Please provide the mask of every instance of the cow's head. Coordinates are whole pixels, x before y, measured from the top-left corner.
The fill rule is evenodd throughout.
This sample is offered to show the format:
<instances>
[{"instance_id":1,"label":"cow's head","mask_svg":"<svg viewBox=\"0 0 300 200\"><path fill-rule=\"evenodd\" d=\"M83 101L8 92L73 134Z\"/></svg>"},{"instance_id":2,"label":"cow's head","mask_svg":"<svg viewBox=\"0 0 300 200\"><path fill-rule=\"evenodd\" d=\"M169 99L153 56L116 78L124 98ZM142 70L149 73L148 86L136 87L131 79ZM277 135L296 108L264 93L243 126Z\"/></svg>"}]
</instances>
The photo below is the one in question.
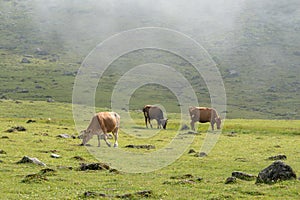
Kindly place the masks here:
<instances>
[{"instance_id":1,"label":"cow's head","mask_svg":"<svg viewBox=\"0 0 300 200\"><path fill-rule=\"evenodd\" d=\"M82 139L82 145L85 145L92 137L92 135L90 131L88 130L83 130L79 136L80 139Z\"/></svg>"},{"instance_id":2,"label":"cow's head","mask_svg":"<svg viewBox=\"0 0 300 200\"><path fill-rule=\"evenodd\" d=\"M163 128L164 129L166 129L167 124L168 120L169 119L161 119L160 121Z\"/></svg>"},{"instance_id":3,"label":"cow's head","mask_svg":"<svg viewBox=\"0 0 300 200\"><path fill-rule=\"evenodd\" d=\"M218 117L214 120L216 121L217 129L220 129L221 125L221 119L222 118Z\"/></svg>"}]
</instances>

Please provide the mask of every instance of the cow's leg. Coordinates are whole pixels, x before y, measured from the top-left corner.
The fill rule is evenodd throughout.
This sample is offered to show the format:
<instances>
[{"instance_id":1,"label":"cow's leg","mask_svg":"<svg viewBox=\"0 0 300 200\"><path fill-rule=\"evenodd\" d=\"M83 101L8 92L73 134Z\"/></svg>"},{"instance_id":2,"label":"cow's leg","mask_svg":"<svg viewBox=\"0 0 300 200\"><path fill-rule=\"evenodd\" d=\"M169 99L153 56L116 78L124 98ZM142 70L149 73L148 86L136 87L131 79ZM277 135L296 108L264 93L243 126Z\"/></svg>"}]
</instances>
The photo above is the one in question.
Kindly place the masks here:
<instances>
[{"instance_id":1,"label":"cow's leg","mask_svg":"<svg viewBox=\"0 0 300 200\"><path fill-rule=\"evenodd\" d=\"M117 142L118 138L118 128L116 128L116 129L113 133L115 141L114 146L116 149L118 146L118 140Z\"/></svg>"},{"instance_id":2,"label":"cow's leg","mask_svg":"<svg viewBox=\"0 0 300 200\"><path fill-rule=\"evenodd\" d=\"M153 128L151 122L150 118L148 118L148 122L149 122L151 128Z\"/></svg>"},{"instance_id":3,"label":"cow's leg","mask_svg":"<svg viewBox=\"0 0 300 200\"><path fill-rule=\"evenodd\" d=\"M146 128L148 128L148 119L145 115L145 120Z\"/></svg>"},{"instance_id":4,"label":"cow's leg","mask_svg":"<svg viewBox=\"0 0 300 200\"><path fill-rule=\"evenodd\" d=\"M214 130L214 123L216 122L212 121L211 124L212 130Z\"/></svg>"},{"instance_id":5,"label":"cow's leg","mask_svg":"<svg viewBox=\"0 0 300 200\"><path fill-rule=\"evenodd\" d=\"M195 131L195 127L194 126L195 122L192 120L191 119L190 126L191 124L191 128L194 132Z\"/></svg>"},{"instance_id":6,"label":"cow's leg","mask_svg":"<svg viewBox=\"0 0 300 200\"><path fill-rule=\"evenodd\" d=\"M110 146L111 148L111 145L109 141L107 139L107 133L104 133L104 140L109 148Z\"/></svg>"},{"instance_id":7,"label":"cow's leg","mask_svg":"<svg viewBox=\"0 0 300 200\"><path fill-rule=\"evenodd\" d=\"M98 139L98 147L100 147L100 143L101 135L99 134L97 135Z\"/></svg>"},{"instance_id":8,"label":"cow's leg","mask_svg":"<svg viewBox=\"0 0 300 200\"><path fill-rule=\"evenodd\" d=\"M157 129L160 129L161 125L160 120L156 119L157 123Z\"/></svg>"}]
</instances>

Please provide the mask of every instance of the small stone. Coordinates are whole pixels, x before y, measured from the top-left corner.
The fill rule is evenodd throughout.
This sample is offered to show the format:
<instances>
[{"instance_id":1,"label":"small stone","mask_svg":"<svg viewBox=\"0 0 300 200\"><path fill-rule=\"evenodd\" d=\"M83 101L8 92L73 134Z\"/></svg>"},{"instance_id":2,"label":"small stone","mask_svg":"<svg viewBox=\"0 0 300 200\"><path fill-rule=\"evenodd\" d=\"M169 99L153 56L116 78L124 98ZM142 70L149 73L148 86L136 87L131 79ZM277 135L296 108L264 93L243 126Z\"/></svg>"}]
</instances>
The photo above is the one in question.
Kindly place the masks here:
<instances>
[{"instance_id":1,"label":"small stone","mask_svg":"<svg viewBox=\"0 0 300 200\"><path fill-rule=\"evenodd\" d=\"M232 172L232 177L234 177L238 178L242 180L250 181L255 180L256 176L251 174L244 173L244 172L243 172L236 171Z\"/></svg>"},{"instance_id":2,"label":"small stone","mask_svg":"<svg viewBox=\"0 0 300 200\"><path fill-rule=\"evenodd\" d=\"M236 177L228 177L225 182L225 184L231 184L236 183Z\"/></svg>"},{"instance_id":3,"label":"small stone","mask_svg":"<svg viewBox=\"0 0 300 200\"><path fill-rule=\"evenodd\" d=\"M64 139L69 138L70 138L70 135L66 134L60 134L56 137L62 138L66 138Z\"/></svg>"},{"instance_id":4,"label":"small stone","mask_svg":"<svg viewBox=\"0 0 300 200\"><path fill-rule=\"evenodd\" d=\"M21 63L26 63L27 64L32 62L27 58L25 56L23 59L22 57Z\"/></svg>"},{"instance_id":5,"label":"small stone","mask_svg":"<svg viewBox=\"0 0 300 200\"><path fill-rule=\"evenodd\" d=\"M278 155L269 157L268 159L271 160L286 160L287 158L287 156L282 154L280 154Z\"/></svg>"},{"instance_id":6,"label":"small stone","mask_svg":"<svg viewBox=\"0 0 300 200\"><path fill-rule=\"evenodd\" d=\"M30 119L25 122L27 123L33 123L37 121L35 120Z\"/></svg>"},{"instance_id":7,"label":"small stone","mask_svg":"<svg viewBox=\"0 0 300 200\"><path fill-rule=\"evenodd\" d=\"M195 153L197 152L193 149L190 149L188 153L189 154Z\"/></svg>"},{"instance_id":8,"label":"small stone","mask_svg":"<svg viewBox=\"0 0 300 200\"><path fill-rule=\"evenodd\" d=\"M60 155L52 153L50 156L53 158L60 158Z\"/></svg>"},{"instance_id":9,"label":"small stone","mask_svg":"<svg viewBox=\"0 0 300 200\"><path fill-rule=\"evenodd\" d=\"M204 152L199 152L201 153L197 153L196 152L195 157L206 157L208 155Z\"/></svg>"}]
</instances>

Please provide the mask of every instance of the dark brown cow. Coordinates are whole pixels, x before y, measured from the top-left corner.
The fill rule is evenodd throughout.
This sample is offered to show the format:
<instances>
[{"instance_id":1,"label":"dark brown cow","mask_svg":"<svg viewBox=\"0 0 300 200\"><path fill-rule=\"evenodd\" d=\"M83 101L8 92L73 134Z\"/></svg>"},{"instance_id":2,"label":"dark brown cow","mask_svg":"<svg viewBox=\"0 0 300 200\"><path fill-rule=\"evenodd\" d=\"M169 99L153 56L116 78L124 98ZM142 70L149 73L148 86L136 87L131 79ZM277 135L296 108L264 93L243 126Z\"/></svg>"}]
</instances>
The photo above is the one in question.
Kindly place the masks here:
<instances>
[{"instance_id":1,"label":"dark brown cow","mask_svg":"<svg viewBox=\"0 0 300 200\"><path fill-rule=\"evenodd\" d=\"M157 128L159 128L163 127L163 129L166 129L168 119L164 119L163 113L161 109L159 107L151 105L145 105L143 109L143 113L144 113L146 127L148 128L148 122L150 125L152 129L152 127L151 120L154 119L157 121Z\"/></svg>"},{"instance_id":2,"label":"dark brown cow","mask_svg":"<svg viewBox=\"0 0 300 200\"><path fill-rule=\"evenodd\" d=\"M212 108L202 107L198 107L190 106L189 109L191 120L190 124L193 131L194 130L195 132L195 128L194 126L195 122L206 123L206 122L210 122L212 129L213 131L214 129L214 125L216 122L217 128L218 129L220 129L221 123L221 119L218 114L216 110Z\"/></svg>"},{"instance_id":3,"label":"dark brown cow","mask_svg":"<svg viewBox=\"0 0 300 200\"><path fill-rule=\"evenodd\" d=\"M103 138L108 146L110 147L111 145L107 140L107 133L112 132L115 140L114 147L118 147L118 141L117 143L118 137L118 132L120 124L120 117L117 113L113 112L100 112L93 116L87 129L83 131L80 137L81 139L82 137L82 145L84 145L91 139L93 135L97 135L98 137L98 145L100 148L100 139L103 134Z\"/></svg>"}]
</instances>

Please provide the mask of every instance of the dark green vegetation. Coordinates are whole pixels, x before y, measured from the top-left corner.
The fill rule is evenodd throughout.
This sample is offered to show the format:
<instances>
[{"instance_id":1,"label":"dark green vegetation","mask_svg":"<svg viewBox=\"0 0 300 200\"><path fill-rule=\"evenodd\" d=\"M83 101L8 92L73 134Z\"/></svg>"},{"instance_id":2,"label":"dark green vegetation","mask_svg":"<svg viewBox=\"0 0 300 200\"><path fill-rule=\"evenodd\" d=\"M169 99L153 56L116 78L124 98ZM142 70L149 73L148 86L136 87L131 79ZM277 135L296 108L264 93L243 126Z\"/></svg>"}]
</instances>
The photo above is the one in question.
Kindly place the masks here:
<instances>
[{"instance_id":1,"label":"dark green vegetation","mask_svg":"<svg viewBox=\"0 0 300 200\"><path fill-rule=\"evenodd\" d=\"M0 98L8 99L46 100L50 98L60 102L72 102L72 87L77 71L84 59L95 46L112 35L127 30L138 27L153 26L173 29L184 33L194 39L206 49L220 70L224 82L227 95L227 117L235 118L299 119L300 69L299 63L300 57L300 41L299 0L277 1L266 0L244 1L239 3L235 1L200 1L193 1L189 2L179 1L151 3L145 0L141 2L97 1L93 0L76 2L70 1L53 1L49 2L30 0L0 0L0 7L0 83ZM198 96L200 105L210 106L210 99L206 85L199 74L192 70L192 66L180 57L168 52L150 49L145 49L135 52L130 52L115 60L100 81L96 96L97 107L110 107L110 97L112 89L121 76L131 68L140 64L152 62L165 64L173 67L188 78ZM139 109L145 103L156 103L163 104L169 112L177 112L179 108L174 95L165 88L155 85L149 85L139 88L131 98L130 108L134 110Z\"/></svg>"},{"instance_id":2,"label":"dark green vegetation","mask_svg":"<svg viewBox=\"0 0 300 200\"><path fill-rule=\"evenodd\" d=\"M300 154L299 150L300 132L300 122L292 120L244 120L236 119L226 120L223 132L213 150L205 157L195 157L193 153L189 154L189 150L193 149L198 152L206 135L208 124L203 124L197 129L200 134L196 135L194 140L179 159L162 169L149 173L120 173L116 170L80 171L81 163L106 163L103 159L98 160L84 147L78 145L82 142L78 139L56 137L60 134L77 135L77 131L74 127L71 111L71 104L21 101L0 101L0 107L2 111L8 108L7 112L3 112L0 121L0 142L1 146L0 163L0 175L1 199L89 199L93 197L108 199L121 197L129 199L276 199L280 198L289 199L299 199L300 180L283 181L273 184L255 184L255 180L248 181L237 179L235 184L225 184L225 180L235 171L242 171L257 176L260 171L272 163L268 158L280 154L285 154L287 158L284 162L290 165L299 178L300 172ZM119 149L126 151L150 153L164 147L175 135L179 126L179 114L170 114L170 122L168 130L163 130L151 138L139 139L126 134L121 129L119 141ZM142 113L133 111L132 115L139 127L127 127L127 122L122 122L122 127L131 128L132 131L143 129L144 125ZM34 157L45 163L45 167L28 163L16 164L25 156ZM140 145L148 144L154 145L157 149L129 149L124 147L131 144ZM5 132L10 128L20 126L26 127L26 131ZM61 158L51 158L52 153L59 154ZM31 118L32 123L25 123ZM108 148L104 144L101 148Z\"/></svg>"}]
</instances>

